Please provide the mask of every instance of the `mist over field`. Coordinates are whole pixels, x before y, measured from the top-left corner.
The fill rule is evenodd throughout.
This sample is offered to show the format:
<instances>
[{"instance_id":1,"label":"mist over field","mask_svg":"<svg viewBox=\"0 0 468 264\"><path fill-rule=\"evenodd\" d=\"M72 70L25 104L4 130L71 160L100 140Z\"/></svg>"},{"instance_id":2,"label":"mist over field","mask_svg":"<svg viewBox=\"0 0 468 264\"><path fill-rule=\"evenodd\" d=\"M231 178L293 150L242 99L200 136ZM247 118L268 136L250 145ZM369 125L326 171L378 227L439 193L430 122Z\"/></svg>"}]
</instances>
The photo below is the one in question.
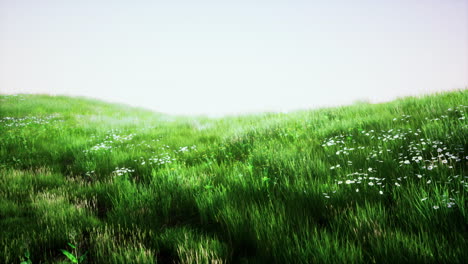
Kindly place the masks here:
<instances>
[{"instance_id":1,"label":"mist over field","mask_svg":"<svg viewBox=\"0 0 468 264\"><path fill-rule=\"evenodd\" d=\"M174 115L205 115L215 117L248 113L293 111L351 104L357 101L386 102L405 96L412 96L468 88L468 2L463 0L405 0L383 1L362 0L352 1L330 0L306 1L300 0L280 1L190 1L186 0L164 1L109 1L2 0L0 6L0 92L11 94L47 94L91 97L109 102L117 102Z\"/></svg>"}]
</instances>

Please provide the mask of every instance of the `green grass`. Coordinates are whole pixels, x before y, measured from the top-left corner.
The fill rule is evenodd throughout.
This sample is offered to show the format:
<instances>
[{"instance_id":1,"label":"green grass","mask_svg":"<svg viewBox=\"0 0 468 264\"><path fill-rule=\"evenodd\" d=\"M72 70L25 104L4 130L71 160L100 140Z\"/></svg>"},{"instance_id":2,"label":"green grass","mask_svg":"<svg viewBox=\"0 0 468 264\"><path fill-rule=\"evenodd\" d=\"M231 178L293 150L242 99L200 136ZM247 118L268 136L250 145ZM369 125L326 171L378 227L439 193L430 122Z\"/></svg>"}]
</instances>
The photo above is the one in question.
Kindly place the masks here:
<instances>
[{"instance_id":1,"label":"green grass","mask_svg":"<svg viewBox=\"0 0 468 264\"><path fill-rule=\"evenodd\" d=\"M85 255L82 263L463 263L468 257L468 216L466 195L468 190L468 120L464 118L468 109L468 89L419 97L410 97L383 104L364 104L282 114L273 113L212 119L167 116L140 109L86 99L40 95L0 95L0 263L66 263ZM72 257L63 254L66 249Z\"/></svg>"}]
</instances>

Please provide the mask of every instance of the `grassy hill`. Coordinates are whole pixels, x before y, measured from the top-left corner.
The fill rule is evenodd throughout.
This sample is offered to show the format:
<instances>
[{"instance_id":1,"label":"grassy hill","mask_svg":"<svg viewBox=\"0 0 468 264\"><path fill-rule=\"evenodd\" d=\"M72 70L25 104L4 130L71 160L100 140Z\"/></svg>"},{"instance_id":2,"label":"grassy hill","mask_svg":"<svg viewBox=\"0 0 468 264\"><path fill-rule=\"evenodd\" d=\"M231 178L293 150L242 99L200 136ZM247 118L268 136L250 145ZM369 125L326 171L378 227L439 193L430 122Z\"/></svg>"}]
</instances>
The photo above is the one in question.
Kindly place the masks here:
<instances>
[{"instance_id":1,"label":"grassy hill","mask_svg":"<svg viewBox=\"0 0 468 264\"><path fill-rule=\"evenodd\" d=\"M0 263L18 263L29 260L33 263L64 263L75 257L86 263L407 263L461 263L468 258L468 218L467 205L468 177L468 121L465 117L468 110L468 90L419 97L410 97L383 104L366 104L281 114L274 113L217 119L173 117L140 109L86 99L37 95L0 95Z\"/></svg>"}]
</instances>

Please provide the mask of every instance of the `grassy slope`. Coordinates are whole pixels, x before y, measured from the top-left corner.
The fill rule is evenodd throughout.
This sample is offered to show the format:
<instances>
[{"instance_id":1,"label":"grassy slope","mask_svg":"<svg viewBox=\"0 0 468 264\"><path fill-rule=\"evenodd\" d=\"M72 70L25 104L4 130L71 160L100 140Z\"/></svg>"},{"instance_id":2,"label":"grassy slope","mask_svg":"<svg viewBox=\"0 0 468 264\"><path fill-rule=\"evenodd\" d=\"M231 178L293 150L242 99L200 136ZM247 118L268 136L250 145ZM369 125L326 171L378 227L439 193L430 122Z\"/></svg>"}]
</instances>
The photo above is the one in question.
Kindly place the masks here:
<instances>
[{"instance_id":1,"label":"grassy slope","mask_svg":"<svg viewBox=\"0 0 468 264\"><path fill-rule=\"evenodd\" d=\"M18 96L0 96L0 246L0 263L17 263L26 252L30 252L33 263L57 263L66 260L60 249L67 249L79 255L87 251L87 261L91 263L199 263L374 262L378 263L461 262L467 258L468 222L466 197L467 189L468 122L465 117L468 100L468 90L415 98L405 98L390 103L374 105L366 104L284 114L273 114L215 119L171 117L124 106L77 98L22 95ZM72 251L67 241L79 246Z\"/></svg>"}]
</instances>

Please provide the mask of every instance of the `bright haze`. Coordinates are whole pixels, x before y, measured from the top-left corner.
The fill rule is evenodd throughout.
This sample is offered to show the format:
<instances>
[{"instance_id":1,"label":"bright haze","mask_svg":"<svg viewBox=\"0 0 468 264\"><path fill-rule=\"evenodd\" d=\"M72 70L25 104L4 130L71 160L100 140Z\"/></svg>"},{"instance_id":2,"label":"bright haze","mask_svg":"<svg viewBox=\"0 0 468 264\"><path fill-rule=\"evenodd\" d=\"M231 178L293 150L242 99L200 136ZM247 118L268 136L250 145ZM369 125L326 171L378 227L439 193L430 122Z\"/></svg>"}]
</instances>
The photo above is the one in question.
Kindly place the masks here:
<instances>
[{"instance_id":1,"label":"bright haze","mask_svg":"<svg viewBox=\"0 0 468 264\"><path fill-rule=\"evenodd\" d=\"M401 96L422 94L455 89L466 89L468 84L468 0L389 0L347 1L343 0L303 1L296 0L272 1L212 1L174 0L168 1L40 0L0 0L0 92L4 94L39 93L93 97L112 102L121 102L171 114L218 116L228 114L269 111L286 111L349 104L359 100L374 102L388 101Z\"/></svg>"}]
</instances>

